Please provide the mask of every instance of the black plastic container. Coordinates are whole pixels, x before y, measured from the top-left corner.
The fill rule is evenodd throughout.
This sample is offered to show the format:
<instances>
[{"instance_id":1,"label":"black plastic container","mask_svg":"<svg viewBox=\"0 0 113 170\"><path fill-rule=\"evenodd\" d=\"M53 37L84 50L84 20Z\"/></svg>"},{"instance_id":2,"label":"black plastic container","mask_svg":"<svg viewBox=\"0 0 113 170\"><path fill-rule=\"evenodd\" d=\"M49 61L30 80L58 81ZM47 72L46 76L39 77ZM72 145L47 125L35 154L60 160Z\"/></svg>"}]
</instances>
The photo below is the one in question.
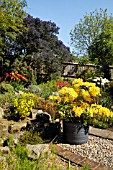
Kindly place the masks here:
<instances>
[{"instance_id":1,"label":"black plastic container","mask_svg":"<svg viewBox=\"0 0 113 170\"><path fill-rule=\"evenodd\" d=\"M88 139L88 134L89 128L88 124L87 126L82 125L81 123L77 123L67 122L63 121L63 138L64 142L70 144L74 144L78 145L80 144L87 143Z\"/></svg>"}]
</instances>

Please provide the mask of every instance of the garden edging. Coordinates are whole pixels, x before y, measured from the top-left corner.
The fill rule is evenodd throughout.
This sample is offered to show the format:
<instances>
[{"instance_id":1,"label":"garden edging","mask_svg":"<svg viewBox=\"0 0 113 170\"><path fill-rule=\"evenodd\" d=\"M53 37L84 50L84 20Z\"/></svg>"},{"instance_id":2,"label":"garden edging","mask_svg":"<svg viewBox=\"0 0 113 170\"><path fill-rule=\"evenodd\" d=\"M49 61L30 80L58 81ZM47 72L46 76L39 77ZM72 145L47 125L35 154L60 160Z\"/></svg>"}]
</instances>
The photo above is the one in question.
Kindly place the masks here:
<instances>
[{"instance_id":1,"label":"garden edging","mask_svg":"<svg viewBox=\"0 0 113 170\"><path fill-rule=\"evenodd\" d=\"M107 139L113 140L113 131L112 131L105 129L101 129L90 126L89 129L89 134L92 135L100 137Z\"/></svg>"}]
</instances>

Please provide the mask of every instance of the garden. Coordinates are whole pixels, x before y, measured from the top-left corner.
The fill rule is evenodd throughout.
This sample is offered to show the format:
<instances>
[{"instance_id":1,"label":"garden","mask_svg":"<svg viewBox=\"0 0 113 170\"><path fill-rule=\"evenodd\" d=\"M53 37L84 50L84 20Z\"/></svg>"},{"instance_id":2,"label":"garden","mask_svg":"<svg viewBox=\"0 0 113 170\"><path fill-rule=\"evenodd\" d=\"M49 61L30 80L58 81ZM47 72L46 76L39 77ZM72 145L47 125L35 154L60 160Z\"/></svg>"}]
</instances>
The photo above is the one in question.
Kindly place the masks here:
<instances>
[{"instance_id":1,"label":"garden","mask_svg":"<svg viewBox=\"0 0 113 170\"><path fill-rule=\"evenodd\" d=\"M113 170L113 152L112 135L109 135L113 130L113 79L111 67L113 63L113 17L107 15L107 9L96 10L84 16L80 21L70 32L71 45L75 48L72 53L69 47L65 46L63 42L58 39L59 28L54 22L48 21L43 21L39 18L35 18L25 11L27 4L26 0L2 0L0 8L0 170L29 170L48 169L52 170L56 169L77 170L88 170L89 168L86 163L85 165L72 164L71 160L64 161L57 154L57 149L53 146L59 146L74 153L85 157L98 163L100 163L104 166L110 166ZM95 135L90 134L90 127L97 129L104 133L107 129L107 136L105 139ZM73 64L72 70L68 69L65 64L69 65ZM87 67L80 72L80 66ZM93 70L89 68L91 62ZM75 68L74 62L78 63ZM108 140L108 134L111 138ZM65 69L68 74L66 76Z\"/></svg>"},{"instance_id":2,"label":"garden","mask_svg":"<svg viewBox=\"0 0 113 170\"><path fill-rule=\"evenodd\" d=\"M18 158L18 154L16 150L20 147L26 148L27 143L33 145L42 144L57 143L61 140L65 143L70 143L67 139L65 140L61 137L62 139L58 139L62 131L62 121L77 123L81 123L85 126L89 125L101 129L113 129L113 114L112 109L113 103L112 98L112 81L105 81L102 79L104 83L99 83L99 79L93 79L89 78L89 81L85 81L81 78L68 79L61 77L56 77L55 79L36 85L31 84L26 87L26 83L21 78L22 74L18 84L18 79L13 77L9 82L5 81L0 84L0 102L1 100L0 107L2 111L3 111L1 115L3 119L4 119L18 123L25 122L26 118L32 122L32 124L27 124L26 128L22 130L23 134L19 136L18 140L18 144L15 145L14 150L11 154L17 154L17 160ZM26 155L26 149L24 153L18 153L21 154L25 154L25 161L28 161L30 165L28 166L39 166L34 162L29 162ZM33 110L37 111L36 112L35 118L33 118ZM87 140L82 142L87 144L88 139L87 135ZM74 140L71 138L71 144L77 144L72 142ZM8 146L10 142L6 144L2 144ZM7 163L10 165L12 160ZM6 139L10 141L10 137ZM2 134L1 139L4 138ZM14 159L12 156L10 159ZM36 125L38 121L38 126ZM21 158L18 159L21 161Z\"/></svg>"}]
</instances>

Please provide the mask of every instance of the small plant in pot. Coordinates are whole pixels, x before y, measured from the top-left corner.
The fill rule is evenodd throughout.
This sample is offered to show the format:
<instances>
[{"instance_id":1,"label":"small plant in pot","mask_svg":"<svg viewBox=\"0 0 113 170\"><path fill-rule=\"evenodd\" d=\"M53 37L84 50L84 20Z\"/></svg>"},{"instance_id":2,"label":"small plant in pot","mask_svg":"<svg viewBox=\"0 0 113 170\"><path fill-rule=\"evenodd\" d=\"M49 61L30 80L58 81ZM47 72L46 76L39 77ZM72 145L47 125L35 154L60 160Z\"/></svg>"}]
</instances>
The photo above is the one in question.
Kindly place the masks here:
<instances>
[{"instance_id":1,"label":"small plant in pot","mask_svg":"<svg viewBox=\"0 0 113 170\"><path fill-rule=\"evenodd\" d=\"M74 79L70 87L63 87L58 91L58 95L50 96L49 99L53 102L56 107L57 112L56 113L56 117L63 120L63 128L64 140L69 143L75 144L79 144L86 143L88 139L88 129L89 125L93 125L97 122L104 123L106 123L113 120L113 112L111 112L108 108L104 107L101 105L96 104L97 99L101 96L100 92L100 88L95 85L94 83L88 82L83 82L83 79L77 78L79 79ZM69 125L69 130L68 128ZM77 129L75 128L78 127ZM77 142L76 140L77 137Z\"/></svg>"}]
</instances>

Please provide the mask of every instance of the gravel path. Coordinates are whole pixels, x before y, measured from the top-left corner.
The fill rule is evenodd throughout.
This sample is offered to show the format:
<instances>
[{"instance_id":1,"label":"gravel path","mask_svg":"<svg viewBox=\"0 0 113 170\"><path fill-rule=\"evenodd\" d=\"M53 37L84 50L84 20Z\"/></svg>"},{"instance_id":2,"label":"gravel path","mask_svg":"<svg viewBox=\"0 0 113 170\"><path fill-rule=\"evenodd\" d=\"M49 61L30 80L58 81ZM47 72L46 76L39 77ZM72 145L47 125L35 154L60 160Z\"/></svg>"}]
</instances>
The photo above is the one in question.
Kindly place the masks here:
<instances>
[{"instance_id":1,"label":"gravel path","mask_svg":"<svg viewBox=\"0 0 113 170\"><path fill-rule=\"evenodd\" d=\"M88 158L102 164L103 165L105 165L113 168L113 141L111 140L105 139L98 137L90 135L89 134L88 141L86 144L78 145L63 144L62 142L57 144L62 147L63 147L63 148L71 151L76 154L79 154L80 155Z\"/></svg>"}]
</instances>

